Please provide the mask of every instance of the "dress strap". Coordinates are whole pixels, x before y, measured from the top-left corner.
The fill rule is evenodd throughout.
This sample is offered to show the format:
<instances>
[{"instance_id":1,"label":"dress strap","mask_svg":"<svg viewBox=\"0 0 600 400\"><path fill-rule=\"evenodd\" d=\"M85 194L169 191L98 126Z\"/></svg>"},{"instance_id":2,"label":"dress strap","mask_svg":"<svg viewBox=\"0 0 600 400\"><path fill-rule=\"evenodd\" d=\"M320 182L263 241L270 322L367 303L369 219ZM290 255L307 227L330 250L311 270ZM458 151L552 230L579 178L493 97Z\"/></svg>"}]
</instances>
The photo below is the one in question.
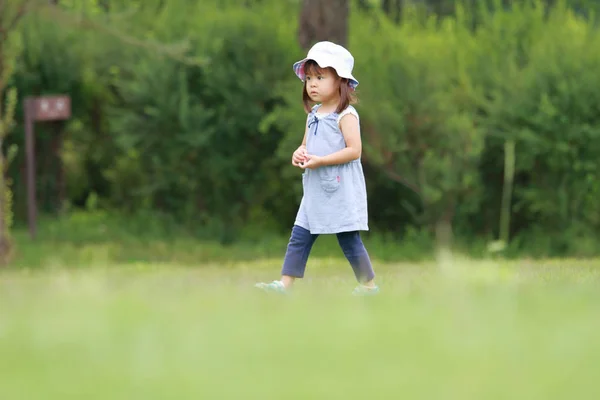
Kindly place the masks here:
<instances>
[{"instance_id":1,"label":"dress strap","mask_svg":"<svg viewBox=\"0 0 600 400\"><path fill-rule=\"evenodd\" d=\"M316 115L313 114L311 119L309 120L308 127L311 128L315 124L314 135L316 135L318 129L319 119Z\"/></svg>"}]
</instances>

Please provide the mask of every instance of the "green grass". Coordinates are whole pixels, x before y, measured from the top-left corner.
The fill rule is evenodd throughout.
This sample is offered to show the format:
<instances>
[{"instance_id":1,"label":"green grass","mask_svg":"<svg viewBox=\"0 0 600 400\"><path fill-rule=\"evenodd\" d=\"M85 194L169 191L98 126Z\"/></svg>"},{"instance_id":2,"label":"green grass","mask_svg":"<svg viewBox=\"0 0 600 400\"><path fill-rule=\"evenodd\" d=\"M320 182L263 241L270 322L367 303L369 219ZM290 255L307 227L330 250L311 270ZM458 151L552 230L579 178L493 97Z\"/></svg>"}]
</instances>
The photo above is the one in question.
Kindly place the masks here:
<instances>
[{"instance_id":1,"label":"green grass","mask_svg":"<svg viewBox=\"0 0 600 400\"><path fill-rule=\"evenodd\" d=\"M225 267L219 263L147 262L106 263L91 259L79 268L67 268L50 260L41 267L4 270L0 275L0 399L94 399L393 399L591 399L600 396L597 380L600 355L600 260L519 261L515 262L460 260L441 269L434 263L378 263L376 267L383 295L375 298L353 298L349 294L354 285L350 268L341 258L311 258L307 278L299 283L291 297L262 294L251 286L257 281L275 279L279 270L280 258L233 262Z\"/></svg>"},{"instance_id":2,"label":"green grass","mask_svg":"<svg viewBox=\"0 0 600 400\"><path fill-rule=\"evenodd\" d=\"M31 242L22 228L15 231L17 250L11 267L0 271L0 400L125 399L425 399L594 399L600 396L597 380L600 355L600 259L524 260L478 260L463 257L437 264L431 255L416 263L408 260L426 255L427 242L397 243L366 236L365 241L373 259L382 294L374 298L355 298L349 295L356 282L333 236L320 237L310 258L307 276L289 297L263 294L252 285L278 277L287 238L255 236L228 248L209 240L202 240L137 219L124 220L99 212L70 214L67 218L41 221L38 239Z\"/></svg>"},{"instance_id":3,"label":"green grass","mask_svg":"<svg viewBox=\"0 0 600 400\"><path fill-rule=\"evenodd\" d=\"M270 259L280 260L285 252L290 233L276 234L269 232L257 232L255 227L247 227L240 235L240 241L227 247L206 232L197 232L195 236L173 223L148 215L127 216L101 211L88 212L73 212L61 218L41 216L36 240L30 240L26 227L21 225L15 229L14 236L17 245L12 264L12 268L40 268L55 266L75 268L94 265L152 263L156 262L200 266L209 262L225 265L238 264L243 261ZM368 250L380 261L414 261L430 258L430 242L420 238L402 241L386 238L375 233L368 232L362 235ZM312 252L313 256L326 258L343 256L334 235L325 235L319 238Z\"/></svg>"}]
</instances>

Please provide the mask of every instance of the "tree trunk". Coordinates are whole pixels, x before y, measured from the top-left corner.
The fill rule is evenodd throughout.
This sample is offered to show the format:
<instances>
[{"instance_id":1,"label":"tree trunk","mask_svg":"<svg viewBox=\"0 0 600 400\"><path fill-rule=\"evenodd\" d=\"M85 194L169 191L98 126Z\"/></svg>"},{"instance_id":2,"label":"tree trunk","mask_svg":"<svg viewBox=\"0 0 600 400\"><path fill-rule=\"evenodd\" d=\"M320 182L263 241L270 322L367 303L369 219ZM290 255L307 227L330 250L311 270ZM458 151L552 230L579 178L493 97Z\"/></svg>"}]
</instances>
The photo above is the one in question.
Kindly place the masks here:
<instances>
[{"instance_id":1,"label":"tree trunk","mask_svg":"<svg viewBox=\"0 0 600 400\"><path fill-rule=\"evenodd\" d=\"M438 218L435 224L436 250L436 257L438 265L441 271L446 274L452 273L452 243L453 239L452 224L455 211L455 203L454 196L450 194L450 197L447 201L444 212Z\"/></svg>"},{"instance_id":2,"label":"tree trunk","mask_svg":"<svg viewBox=\"0 0 600 400\"><path fill-rule=\"evenodd\" d=\"M303 0L299 23L299 43L304 49L308 49L317 42L322 41L330 41L345 47L347 46L349 7L349 0Z\"/></svg>"}]
</instances>

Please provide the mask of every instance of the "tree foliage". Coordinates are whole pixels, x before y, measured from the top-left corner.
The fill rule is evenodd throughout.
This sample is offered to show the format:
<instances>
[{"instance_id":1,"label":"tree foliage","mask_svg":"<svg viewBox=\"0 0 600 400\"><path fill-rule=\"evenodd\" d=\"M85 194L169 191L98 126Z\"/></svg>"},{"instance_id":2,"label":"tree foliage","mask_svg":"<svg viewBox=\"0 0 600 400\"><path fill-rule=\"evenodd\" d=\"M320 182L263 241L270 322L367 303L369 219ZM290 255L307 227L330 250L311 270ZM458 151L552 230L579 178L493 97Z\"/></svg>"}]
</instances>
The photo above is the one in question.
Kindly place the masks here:
<instances>
[{"instance_id":1,"label":"tree foliage","mask_svg":"<svg viewBox=\"0 0 600 400\"><path fill-rule=\"evenodd\" d=\"M529 249L532 254L594 254L596 247L591 241L600 231L600 209L598 205L598 153L600 40L591 7L560 2L491 2L457 4L436 14L419 2L405 2L398 17L374 1L351 2L347 45L355 57L364 150L363 159L368 182L370 222L373 229L401 236L416 230L427 236L441 223L449 223L460 237L491 241L499 236L503 195L510 222L511 250ZM248 227L288 231L301 195L300 172L289 164L290 154L301 141L306 116L301 107L301 84L290 66L306 54L298 40L303 2L266 0L240 1L124 1L94 2L67 0L58 2L71 24L55 24L56 14L28 16L18 28L21 51L10 86L17 88L20 100L28 94L68 93L74 98L73 118L61 128L65 143L60 156L67 172L67 198L71 207L82 207L98 197L100 206L131 214L143 212L157 218L163 215L186 225L193 231L231 242ZM42 211L54 212L57 189L55 157L50 153L52 134L48 127L40 127L38 185ZM23 154L19 152L8 174L15 183L16 217L24 218ZM505 184L505 144L514 143L514 179L510 188ZM21 107L17 107L15 128L6 145L22 145Z\"/></svg>"}]
</instances>

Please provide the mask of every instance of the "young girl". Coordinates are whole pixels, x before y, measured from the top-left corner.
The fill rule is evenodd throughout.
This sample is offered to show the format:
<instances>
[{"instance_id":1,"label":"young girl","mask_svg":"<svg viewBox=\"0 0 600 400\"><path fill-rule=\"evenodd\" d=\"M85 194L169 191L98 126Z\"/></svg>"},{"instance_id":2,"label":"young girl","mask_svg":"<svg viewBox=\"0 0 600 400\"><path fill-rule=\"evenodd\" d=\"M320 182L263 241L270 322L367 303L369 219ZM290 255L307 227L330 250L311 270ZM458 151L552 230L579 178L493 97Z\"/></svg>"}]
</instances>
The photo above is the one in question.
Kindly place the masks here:
<instances>
[{"instance_id":1,"label":"young girl","mask_svg":"<svg viewBox=\"0 0 600 400\"><path fill-rule=\"evenodd\" d=\"M260 283L255 286L268 291L287 292L297 278L303 278L310 251L319 234L336 234L339 244L352 267L359 285L355 288L353 294L358 295L379 293L379 289L374 282L374 273L369 256L361 240L359 230L368 230L366 187L360 158L362 149L358 114L351 104L355 103L354 90L359 82L351 75L355 59L345 48L330 42L319 42L310 49L306 58L294 64L294 72L304 82L303 95L304 107L308 115L303 142L292 155L292 164L304 170L302 177L304 194L295 221L283 263L281 279L268 283ZM311 103L318 104L311 108Z\"/></svg>"}]
</instances>

